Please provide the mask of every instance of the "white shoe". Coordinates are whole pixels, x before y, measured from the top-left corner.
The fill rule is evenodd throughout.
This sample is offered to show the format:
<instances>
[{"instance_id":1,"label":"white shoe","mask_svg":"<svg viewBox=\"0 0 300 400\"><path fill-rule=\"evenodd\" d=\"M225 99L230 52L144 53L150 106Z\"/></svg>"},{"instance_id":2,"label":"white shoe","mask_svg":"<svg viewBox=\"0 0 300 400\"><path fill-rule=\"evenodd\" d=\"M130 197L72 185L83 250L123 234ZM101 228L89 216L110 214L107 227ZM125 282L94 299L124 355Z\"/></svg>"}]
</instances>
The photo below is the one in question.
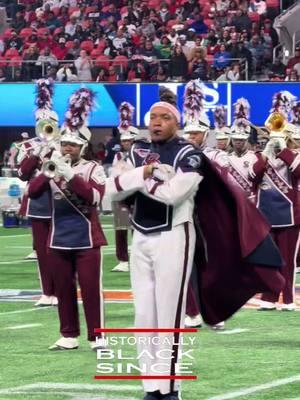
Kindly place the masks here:
<instances>
[{"instance_id":1,"label":"white shoe","mask_svg":"<svg viewBox=\"0 0 300 400\"><path fill-rule=\"evenodd\" d=\"M33 250L30 254L23 258L25 259L32 260L36 260L37 258L37 254L35 250Z\"/></svg>"},{"instance_id":2,"label":"white shoe","mask_svg":"<svg viewBox=\"0 0 300 400\"><path fill-rule=\"evenodd\" d=\"M35 303L35 306L40 307L52 306L53 304L53 296L47 296L43 294L39 300Z\"/></svg>"},{"instance_id":3,"label":"white shoe","mask_svg":"<svg viewBox=\"0 0 300 400\"><path fill-rule=\"evenodd\" d=\"M129 263L127 262L120 261L119 264L112 269L112 272L128 272L129 270Z\"/></svg>"},{"instance_id":4,"label":"white shoe","mask_svg":"<svg viewBox=\"0 0 300 400\"><path fill-rule=\"evenodd\" d=\"M281 306L281 310L284 311L295 311L296 307L295 303L291 303L287 304L282 304Z\"/></svg>"},{"instance_id":5,"label":"white shoe","mask_svg":"<svg viewBox=\"0 0 300 400\"><path fill-rule=\"evenodd\" d=\"M300 273L300 267L298 267L300 266L296 267L296 273Z\"/></svg>"},{"instance_id":6,"label":"white shoe","mask_svg":"<svg viewBox=\"0 0 300 400\"><path fill-rule=\"evenodd\" d=\"M258 311L267 311L276 310L276 304L271 302L266 301L262 301L261 299L260 306L258 309Z\"/></svg>"},{"instance_id":7,"label":"white shoe","mask_svg":"<svg viewBox=\"0 0 300 400\"><path fill-rule=\"evenodd\" d=\"M221 322L211 326L212 329L215 330L224 330L225 328L225 322L223 321Z\"/></svg>"},{"instance_id":8,"label":"white shoe","mask_svg":"<svg viewBox=\"0 0 300 400\"><path fill-rule=\"evenodd\" d=\"M106 350L107 346L107 340L104 338L96 338L96 340L94 341L89 341L91 349L94 351L101 350Z\"/></svg>"},{"instance_id":9,"label":"white shoe","mask_svg":"<svg viewBox=\"0 0 300 400\"><path fill-rule=\"evenodd\" d=\"M202 318L200 314L199 314L194 317L189 317L191 316L186 315L184 323L186 325L184 326L190 328L201 327L203 323L203 322Z\"/></svg>"},{"instance_id":10,"label":"white shoe","mask_svg":"<svg viewBox=\"0 0 300 400\"><path fill-rule=\"evenodd\" d=\"M79 345L77 338L66 337L62 337L53 344L55 345L50 346L48 349L52 351L63 350L69 350L78 349Z\"/></svg>"},{"instance_id":11,"label":"white shoe","mask_svg":"<svg viewBox=\"0 0 300 400\"><path fill-rule=\"evenodd\" d=\"M58 301L57 297L53 296L52 297L52 306L57 306L58 305Z\"/></svg>"}]
</instances>

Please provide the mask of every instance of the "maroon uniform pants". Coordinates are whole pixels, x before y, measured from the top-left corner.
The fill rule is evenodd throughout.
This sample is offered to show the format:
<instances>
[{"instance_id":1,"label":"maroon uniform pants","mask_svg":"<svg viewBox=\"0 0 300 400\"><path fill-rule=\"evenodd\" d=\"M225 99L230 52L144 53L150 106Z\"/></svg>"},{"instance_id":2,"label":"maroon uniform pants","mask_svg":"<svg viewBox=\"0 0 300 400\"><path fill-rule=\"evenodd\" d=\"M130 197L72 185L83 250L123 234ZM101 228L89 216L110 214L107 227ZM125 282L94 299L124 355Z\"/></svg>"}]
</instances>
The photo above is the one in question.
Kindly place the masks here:
<instances>
[{"instance_id":1,"label":"maroon uniform pants","mask_svg":"<svg viewBox=\"0 0 300 400\"><path fill-rule=\"evenodd\" d=\"M286 280L285 285L282 291L283 299L283 303L288 304L295 302L295 276L296 260L299 247L299 226L291 226L293 227L279 228L273 228L271 231L273 238L279 249L281 253L283 260L285 264L282 268L282 274ZM278 301L280 293L267 292L262 294L262 300L275 303L274 302Z\"/></svg>"},{"instance_id":2,"label":"maroon uniform pants","mask_svg":"<svg viewBox=\"0 0 300 400\"><path fill-rule=\"evenodd\" d=\"M186 314L190 317L194 317L201 313L200 312L199 307L196 300L194 290L191 281L190 281L188 286L187 297Z\"/></svg>"},{"instance_id":3,"label":"maroon uniform pants","mask_svg":"<svg viewBox=\"0 0 300 400\"><path fill-rule=\"evenodd\" d=\"M116 252L116 256L119 261L128 262L129 259L128 254L128 230L115 230L115 234Z\"/></svg>"},{"instance_id":4,"label":"maroon uniform pants","mask_svg":"<svg viewBox=\"0 0 300 400\"><path fill-rule=\"evenodd\" d=\"M33 247L36 251L38 260L38 265L39 271L42 290L43 294L50 296L54 296L54 289L53 276L51 272L52 265L47 253L48 253L48 249L47 244L50 226L51 220L49 219L45 219L31 218L32 227L33 243Z\"/></svg>"},{"instance_id":5,"label":"maroon uniform pants","mask_svg":"<svg viewBox=\"0 0 300 400\"><path fill-rule=\"evenodd\" d=\"M58 299L58 308L60 323L60 331L63 337L77 337L80 333L80 329L77 298L77 278L80 287L87 327L88 335L88 340L93 341L99 334L95 336L94 329L103 327L103 302L101 290L101 273L100 269L101 259L100 248L93 248L84 250L62 250L50 249L49 253L53 266L53 270L55 286L55 292Z\"/></svg>"}]
</instances>

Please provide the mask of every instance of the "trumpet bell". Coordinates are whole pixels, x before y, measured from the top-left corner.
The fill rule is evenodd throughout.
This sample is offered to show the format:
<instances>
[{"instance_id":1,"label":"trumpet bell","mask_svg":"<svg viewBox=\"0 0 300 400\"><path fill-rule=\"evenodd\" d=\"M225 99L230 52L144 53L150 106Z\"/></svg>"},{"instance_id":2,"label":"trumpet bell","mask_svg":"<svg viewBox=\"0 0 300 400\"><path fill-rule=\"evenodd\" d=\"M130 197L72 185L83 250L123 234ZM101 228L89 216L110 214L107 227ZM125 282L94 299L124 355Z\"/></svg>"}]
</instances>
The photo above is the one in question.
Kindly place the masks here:
<instances>
[{"instance_id":1,"label":"trumpet bell","mask_svg":"<svg viewBox=\"0 0 300 400\"><path fill-rule=\"evenodd\" d=\"M275 113L270 114L265 123L265 125L268 129L269 130L275 132L282 132L285 128L287 122L285 118L282 114L278 112L273 112Z\"/></svg>"},{"instance_id":2,"label":"trumpet bell","mask_svg":"<svg viewBox=\"0 0 300 400\"><path fill-rule=\"evenodd\" d=\"M50 120L44 119L46 120L39 120L36 125L36 134L41 140L49 142L59 137L60 135L60 131L56 122L52 120L48 119Z\"/></svg>"},{"instance_id":3,"label":"trumpet bell","mask_svg":"<svg viewBox=\"0 0 300 400\"><path fill-rule=\"evenodd\" d=\"M56 175L57 177L57 166L55 162L50 160L49 160L45 162L44 163L42 167L42 173L47 177L51 179L53 179Z\"/></svg>"}]
</instances>

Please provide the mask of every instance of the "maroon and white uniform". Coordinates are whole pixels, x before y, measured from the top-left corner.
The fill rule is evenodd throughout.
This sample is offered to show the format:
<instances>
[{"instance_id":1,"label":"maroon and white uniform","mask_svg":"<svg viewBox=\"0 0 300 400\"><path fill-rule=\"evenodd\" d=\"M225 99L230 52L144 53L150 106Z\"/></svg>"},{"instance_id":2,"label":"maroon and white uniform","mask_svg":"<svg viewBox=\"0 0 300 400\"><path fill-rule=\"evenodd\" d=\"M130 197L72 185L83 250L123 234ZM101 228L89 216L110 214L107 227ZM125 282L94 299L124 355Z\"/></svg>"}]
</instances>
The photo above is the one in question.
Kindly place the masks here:
<instances>
[{"instance_id":1,"label":"maroon and white uniform","mask_svg":"<svg viewBox=\"0 0 300 400\"><path fill-rule=\"evenodd\" d=\"M34 199L30 199L28 196L28 186L30 181L38 172L42 166L42 162L41 158L30 154L32 147L28 142L23 145L27 150L27 154L25 154L20 163L18 171L19 178L23 181L29 182L23 196L20 211L20 215L30 217L31 219L33 242L33 246L37 254L39 273L42 291L43 294L47 296L54 296L54 284L51 272L51 266L47 254L47 243L49 232L52 211L51 210L51 205L50 192L45 191L38 197Z\"/></svg>"},{"instance_id":2,"label":"maroon and white uniform","mask_svg":"<svg viewBox=\"0 0 300 400\"><path fill-rule=\"evenodd\" d=\"M41 174L29 182L29 198L35 198L50 191L52 203L52 215L50 231L48 242L50 248L49 254L55 279L55 292L58 298L58 308L60 320L60 330L63 337L78 337L80 332L79 327L77 300L76 274L78 277L88 330L88 340L95 340L94 329L103 326L103 301L101 291L101 262L100 247L107 243L98 218L98 208L104 193L105 174L103 168L95 162L82 159L72 165L72 169L75 174L68 183L63 177L50 179Z\"/></svg>"},{"instance_id":3,"label":"maroon and white uniform","mask_svg":"<svg viewBox=\"0 0 300 400\"><path fill-rule=\"evenodd\" d=\"M228 161L227 157L228 157L227 153L221 150L209 147L205 147L203 150L203 152L207 158L222 167L228 167Z\"/></svg>"},{"instance_id":4,"label":"maroon and white uniform","mask_svg":"<svg viewBox=\"0 0 300 400\"><path fill-rule=\"evenodd\" d=\"M256 156L254 152L250 150L246 150L240 155L233 151L227 155L228 162L228 172L233 179L236 184L245 192L247 196L250 200L255 202L256 193L255 192L255 186L249 178L249 168L256 160Z\"/></svg>"},{"instance_id":5,"label":"maroon and white uniform","mask_svg":"<svg viewBox=\"0 0 300 400\"><path fill-rule=\"evenodd\" d=\"M280 250L285 263L282 272L285 278L286 282L283 292L283 302L286 304L294 303L295 295L295 276L296 258L299 246L300 203L299 179L300 177L300 161L298 152L285 148L275 157L269 156L266 162L260 153L257 154L255 163L251 167L250 172L251 178L257 186L258 193L257 198L257 206L271 224L273 237ZM262 300L274 303L278 300L279 293L263 293Z\"/></svg>"}]
</instances>

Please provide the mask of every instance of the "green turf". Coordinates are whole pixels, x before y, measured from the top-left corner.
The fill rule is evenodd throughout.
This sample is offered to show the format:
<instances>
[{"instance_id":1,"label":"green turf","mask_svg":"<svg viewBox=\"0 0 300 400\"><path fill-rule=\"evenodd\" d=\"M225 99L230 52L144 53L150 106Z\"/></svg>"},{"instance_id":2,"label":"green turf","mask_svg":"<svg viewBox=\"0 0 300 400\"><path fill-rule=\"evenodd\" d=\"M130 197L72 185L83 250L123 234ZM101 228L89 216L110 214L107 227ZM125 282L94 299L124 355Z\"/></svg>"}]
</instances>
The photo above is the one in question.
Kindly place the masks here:
<instances>
[{"instance_id":1,"label":"green turf","mask_svg":"<svg viewBox=\"0 0 300 400\"><path fill-rule=\"evenodd\" d=\"M86 334L82 308L80 304L82 330L79 349L71 352L50 353L47 349L58 337L58 328L57 309L49 308L26 312L5 314L17 310L29 310L33 308L33 303L19 302L0 302L0 400L77 400L128 399L137 400L143 398L143 392L139 382L118 381L105 383L93 380L97 366L96 354L91 351L85 338ZM198 376L198 381L183 383L183 400L207 400L215 396L274 381L299 375L300 357L300 312L258 312L254 310L242 310L226 323L226 330L240 328L248 331L232 335L222 335L205 328L197 334L194 371ZM4 262L21 260L30 250L31 238L29 229L6 229L0 228L0 289L39 289L35 263L2 264ZM50 383L108 385L136 385L136 390L107 390L69 389L67 394L64 389L27 388L23 393L1 394L1 390L26 385L40 383ZM276 388L259 391L251 395L237 397L242 400L292 400L300 399L300 381ZM116 261L112 247L104 255L104 288L109 289L130 289L129 273L114 273L110 271ZM133 304L106 304L106 326L111 327L126 327L133 326ZM38 327L8 331L7 327L25 324L42 324ZM136 351L131 347L125 346L126 355L133 355ZM109 245L113 246L113 230L108 230ZM111 224L111 218L107 217L103 222L107 225ZM30 235L17 237L6 238L10 235Z\"/></svg>"}]
</instances>

